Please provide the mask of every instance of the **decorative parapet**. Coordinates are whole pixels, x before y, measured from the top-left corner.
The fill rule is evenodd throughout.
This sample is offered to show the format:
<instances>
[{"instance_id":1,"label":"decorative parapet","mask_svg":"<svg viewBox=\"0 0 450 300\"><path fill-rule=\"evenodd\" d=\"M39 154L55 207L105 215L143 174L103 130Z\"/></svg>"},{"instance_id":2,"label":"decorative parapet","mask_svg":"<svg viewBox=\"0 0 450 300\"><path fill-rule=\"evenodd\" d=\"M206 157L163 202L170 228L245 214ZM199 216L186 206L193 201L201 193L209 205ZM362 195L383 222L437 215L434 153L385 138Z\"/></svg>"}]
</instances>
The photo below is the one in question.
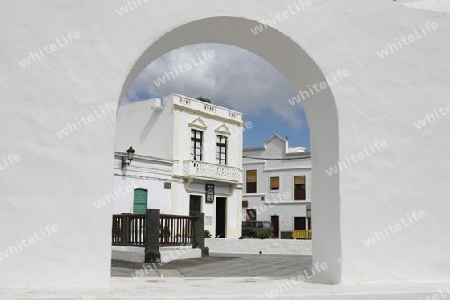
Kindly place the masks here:
<instances>
[{"instance_id":1,"label":"decorative parapet","mask_svg":"<svg viewBox=\"0 0 450 300\"><path fill-rule=\"evenodd\" d=\"M243 125L242 120L242 113L229 109L225 107L215 105L201 101L197 99L191 98L181 95L173 94L174 98L174 107L178 109L188 111L194 113L198 115L202 115L217 119L231 123L234 123L238 125Z\"/></svg>"}]
</instances>

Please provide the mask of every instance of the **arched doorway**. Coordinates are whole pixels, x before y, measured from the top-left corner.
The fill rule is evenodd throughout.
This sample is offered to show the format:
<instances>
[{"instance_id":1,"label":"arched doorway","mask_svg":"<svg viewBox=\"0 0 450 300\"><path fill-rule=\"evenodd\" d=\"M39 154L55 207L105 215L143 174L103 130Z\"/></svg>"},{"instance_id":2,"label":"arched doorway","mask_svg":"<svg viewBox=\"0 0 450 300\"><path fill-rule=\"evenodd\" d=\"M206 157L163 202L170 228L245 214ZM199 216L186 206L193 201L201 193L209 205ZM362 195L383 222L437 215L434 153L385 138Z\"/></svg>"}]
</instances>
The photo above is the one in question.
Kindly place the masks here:
<instances>
[{"instance_id":1,"label":"arched doorway","mask_svg":"<svg viewBox=\"0 0 450 300\"><path fill-rule=\"evenodd\" d=\"M219 43L232 45L246 49L260 56L270 63L281 72L297 91L308 91L314 83L326 82L326 78L314 61L301 47L284 35L268 27L263 33L256 35L250 30L259 24L254 21L240 18L228 17L216 17L195 21L181 26L167 33L150 46L137 60L131 69L122 87L121 99L129 86L139 73L151 62L165 53L183 46L201 43ZM312 194L315 200L312 206L312 216L314 220L313 253L313 263L327 263L328 269L317 276L316 281L328 283L339 283L341 279L341 247L339 181L339 173L329 177L325 172L315 172L313 174ZM314 170L324 170L338 161L338 126L337 113L333 96L330 89L325 89L318 93L314 93L302 102L307 115L311 133L311 142L312 162Z\"/></svg>"}]
</instances>

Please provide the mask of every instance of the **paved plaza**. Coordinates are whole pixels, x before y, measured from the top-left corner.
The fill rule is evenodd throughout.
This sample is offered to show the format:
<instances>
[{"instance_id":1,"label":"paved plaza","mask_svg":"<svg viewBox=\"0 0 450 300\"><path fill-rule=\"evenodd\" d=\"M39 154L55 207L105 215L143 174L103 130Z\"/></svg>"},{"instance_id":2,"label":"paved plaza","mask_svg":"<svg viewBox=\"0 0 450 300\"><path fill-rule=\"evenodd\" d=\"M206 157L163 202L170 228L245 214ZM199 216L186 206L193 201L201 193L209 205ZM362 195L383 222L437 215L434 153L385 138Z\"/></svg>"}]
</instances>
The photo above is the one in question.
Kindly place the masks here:
<instances>
[{"instance_id":1,"label":"paved plaza","mask_svg":"<svg viewBox=\"0 0 450 300\"><path fill-rule=\"evenodd\" d=\"M112 261L111 277L116 277L225 277L267 277L275 279L284 279L298 276L300 274L310 274L309 270L311 267L312 260L311 256L299 255L263 255L215 254L211 254L210 257L176 260L163 264L149 264L135 263L120 261Z\"/></svg>"},{"instance_id":2,"label":"paved plaza","mask_svg":"<svg viewBox=\"0 0 450 300\"><path fill-rule=\"evenodd\" d=\"M209 257L178 260L164 264L153 269L153 264L145 264L145 270L142 263L134 263L119 261L112 261L110 288L70 288L60 289L56 288L0 289L0 299L11 300L51 299L66 300L73 300L90 299L94 300L175 299L243 299L254 300L278 298L287 299L321 300L328 299L388 300L411 299L424 299L442 287L442 284L378 284L356 285L326 285L304 281L295 281L291 279L294 275L305 274L311 267L311 256L293 255L261 255L213 254ZM135 272L141 272L137 277Z\"/></svg>"}]
</instances>

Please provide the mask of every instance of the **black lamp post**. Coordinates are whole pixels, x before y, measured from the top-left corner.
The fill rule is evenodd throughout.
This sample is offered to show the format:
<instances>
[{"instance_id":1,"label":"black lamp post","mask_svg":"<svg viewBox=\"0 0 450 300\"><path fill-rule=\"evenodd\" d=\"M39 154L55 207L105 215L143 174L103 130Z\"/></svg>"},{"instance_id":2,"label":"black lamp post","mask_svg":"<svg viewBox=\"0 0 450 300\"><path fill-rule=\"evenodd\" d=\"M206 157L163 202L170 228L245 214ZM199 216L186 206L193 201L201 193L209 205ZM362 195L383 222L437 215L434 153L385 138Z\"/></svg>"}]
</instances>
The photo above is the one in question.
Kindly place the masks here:
<instances>
[{"instance_id":1,"label":"black lamp post","mask_svg":"<svg viewBox=\"0 0 450 300\"><path fill-rule=\"evenodd\" d=\"M122 157L122 168L126 167L124 166L128 166L130 165L132 160L133 160L135 151L131 146L126 152L127 152L127 158L129 161L128 163L125 158L126 157Z\"/></svg>"}]
</instances>

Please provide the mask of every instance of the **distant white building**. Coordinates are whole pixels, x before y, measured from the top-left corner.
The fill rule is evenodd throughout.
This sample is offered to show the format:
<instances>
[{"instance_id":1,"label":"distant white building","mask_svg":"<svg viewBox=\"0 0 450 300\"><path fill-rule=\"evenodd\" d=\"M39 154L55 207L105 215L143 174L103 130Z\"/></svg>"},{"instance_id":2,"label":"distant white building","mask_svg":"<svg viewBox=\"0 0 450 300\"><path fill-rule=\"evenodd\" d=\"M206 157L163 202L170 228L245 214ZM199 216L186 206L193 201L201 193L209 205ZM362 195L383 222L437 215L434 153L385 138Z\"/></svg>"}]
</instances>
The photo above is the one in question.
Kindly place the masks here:
<instances>
[{"instance_id":1,"label":"distant white building","mask_svg":"<svg viewBox=\"0 0 450 300\"><path fill-rule=\"evenodd\" d=\"M242 196L241 192L242 178L242 134L243 130L242 113L195 99L176 94L172 94L162 99L152 99L124 104L119 109L118 113L115 150L115 172L114 213L144 213L147 208L159 208L161 213L181 215L188 215L194 212L203 212L205 216L205 228L215 236L228 237L239 237L241 233L240 213ZM122 158L127 156L126 150L131 147L135 150L134 158L128 166L122 167Z\"/></svg>"},{"instance_id":2,"label":"distant white building","mask_svg":"<svg viewBox=\"0 0 450 300\"><path fill-rule=\"evenodd\" d=\"M265 142L263 147L243 149L243 161L244 179L242 213L246 220L271 221L276 237L288 237L293 229L303 230L310 230L312 225L310 217L311 191L311 178L312 172L310 155L303 147L289 148L288 141L275 134L269 140Z\"/></svg>"}]
</instances>

